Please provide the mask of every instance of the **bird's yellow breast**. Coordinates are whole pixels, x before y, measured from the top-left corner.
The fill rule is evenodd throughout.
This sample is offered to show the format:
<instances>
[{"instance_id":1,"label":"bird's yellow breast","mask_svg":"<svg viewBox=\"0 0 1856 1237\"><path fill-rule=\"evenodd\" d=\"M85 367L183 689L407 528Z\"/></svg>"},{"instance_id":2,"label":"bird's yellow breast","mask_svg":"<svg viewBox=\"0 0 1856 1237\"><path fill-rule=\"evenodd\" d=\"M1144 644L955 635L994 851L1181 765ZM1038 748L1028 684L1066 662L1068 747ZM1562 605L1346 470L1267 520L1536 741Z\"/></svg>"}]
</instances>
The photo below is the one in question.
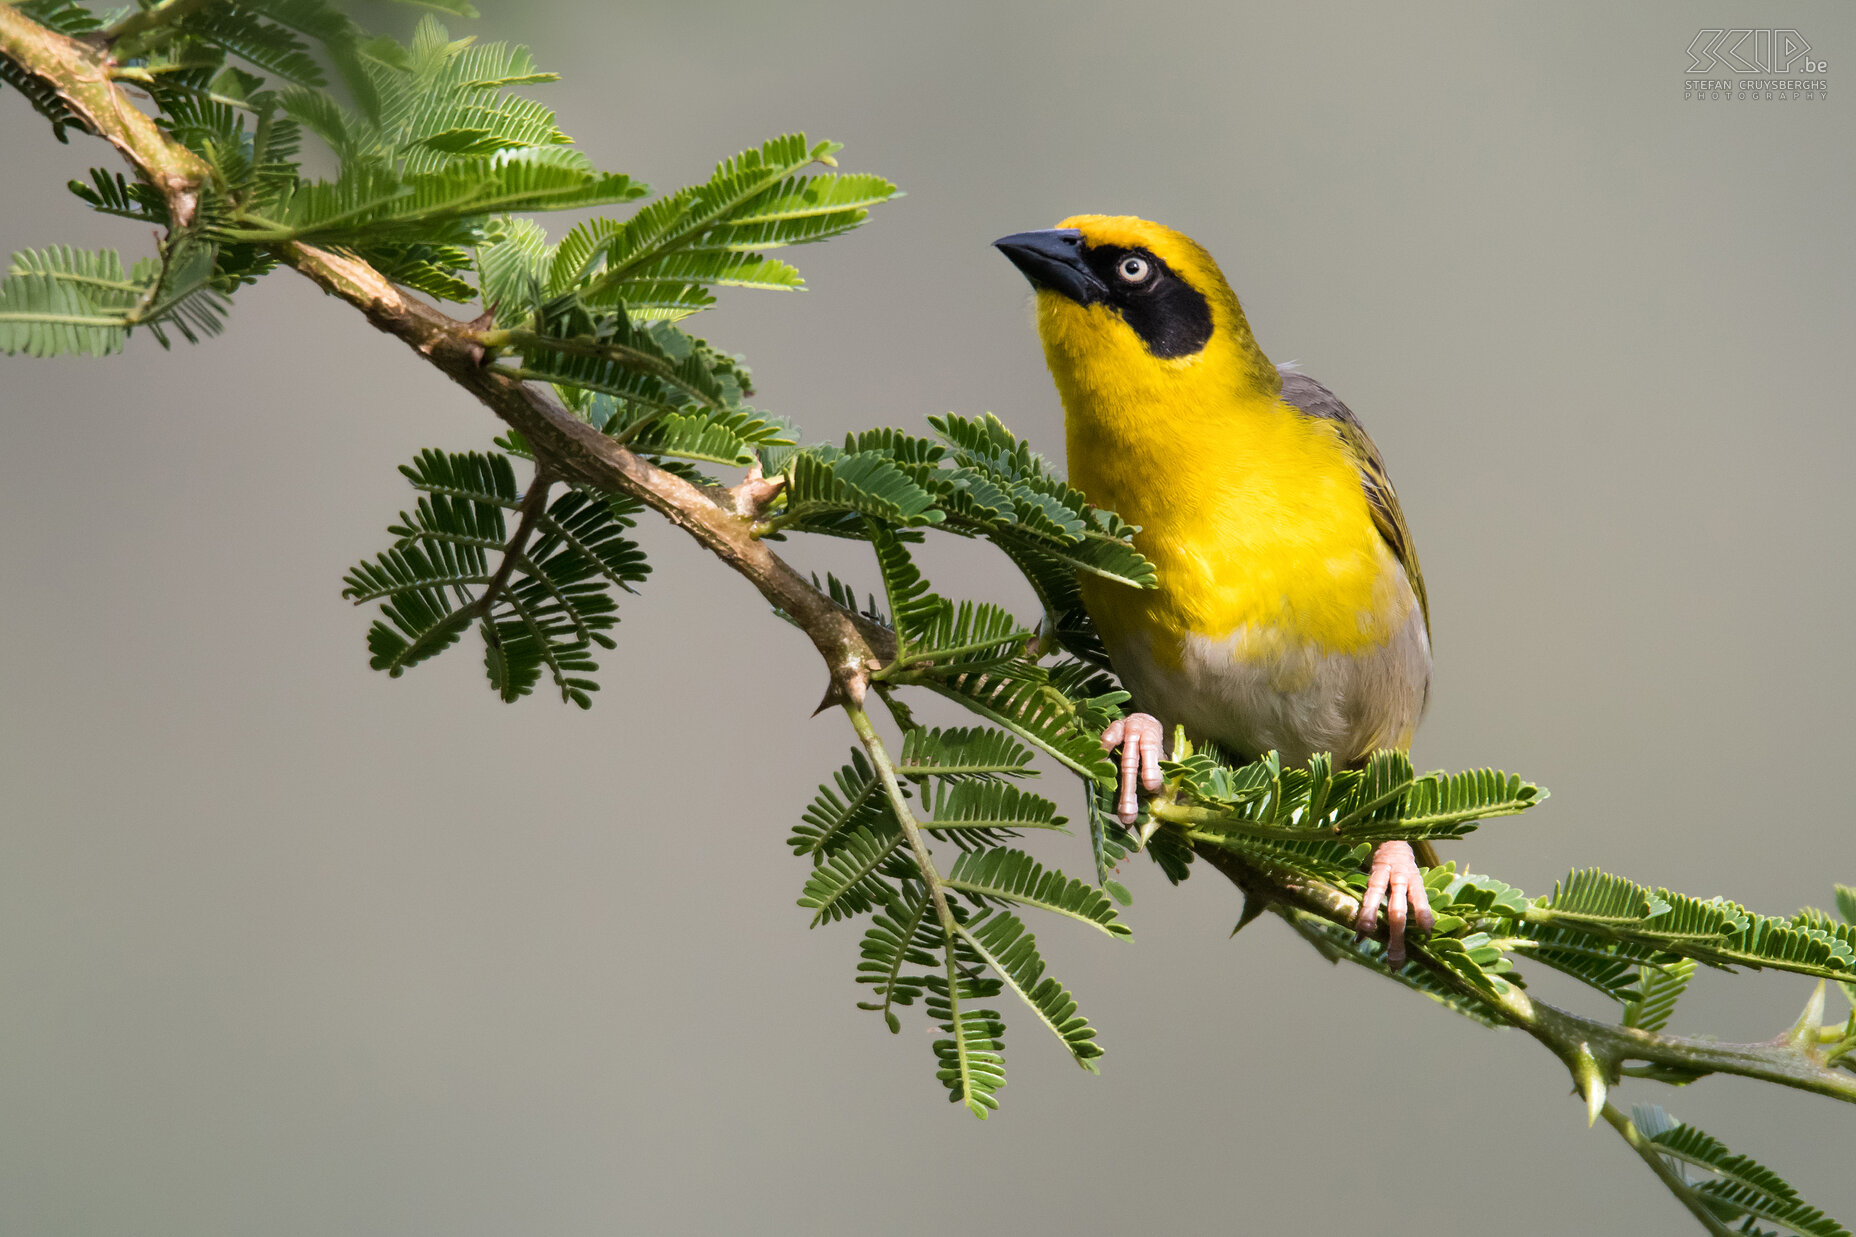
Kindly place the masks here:
<instances>
[{"instance_id":1,"label":"bird's yellow breast","mask_svg":"<svg viewBox=\"0 0 1856 1237\"><path fill-rule=\"evenodd\" d=\"M1292 408L1222 339L1191 357L1159 361L1103 306L1081 307L1049 293L1039 293L1040 334L1064 405L1070 479L1091 501L1142 527L1135 544L1155 564L1160 587L1144 592L1084 577L1084 602L1111 646L1144 635L1161 666L1174 661L1186 635L1221 640L1245 629L1247 657L1266 659L1291 646L1323 653L1351 653L1388 644L1416 604L1401 568L1375 527L1356 464L1331 424Z\"/></svg>"}]
</instances>

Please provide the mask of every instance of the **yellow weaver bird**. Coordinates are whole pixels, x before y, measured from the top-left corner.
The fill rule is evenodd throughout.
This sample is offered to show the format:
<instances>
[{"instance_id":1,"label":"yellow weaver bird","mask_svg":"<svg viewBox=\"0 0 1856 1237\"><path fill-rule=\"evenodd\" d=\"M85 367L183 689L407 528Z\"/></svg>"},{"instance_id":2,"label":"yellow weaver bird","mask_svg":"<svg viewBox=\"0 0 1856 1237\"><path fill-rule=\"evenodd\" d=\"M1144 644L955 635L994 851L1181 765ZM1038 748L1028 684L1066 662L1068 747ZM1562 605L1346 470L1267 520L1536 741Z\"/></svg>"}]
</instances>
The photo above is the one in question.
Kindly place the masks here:
<instances>
[{"instance_id":1,"label":"yellow weaver bird","mask_svg":"<svg viewBox=\"0 0 1856 1237\"><path fill-rule=\"evenodd\" d=\"M1209 253L1179 232L1135 217L1084 215L994 242L1036 288L1036 320L1048 365L1064 407L1069 479L1094 503L1141 527L1134 543L1155 566L1159 587L1142 591L1084 575L1083 601L1138 712L1108 727L1102 743L1121 750L1120 818L1130 825L1137 814L1137 783L1157 792L1162 739L1175 725L1246 758L1274 750L1289 764L1326 750L1341 766L1360 764L1377 748L1408 748L1427 703L1431 662L1426 595L1413 542L1379 453L1353 413L1319 382L1272 364L1257 345L1237 298ZM1402 959L1406 919L1427 931L1433 920L1412 846L1395 840L1376 847L1357 927L1371 933L1385 904L1391 959Z\"/></svg>"}]
</instances>

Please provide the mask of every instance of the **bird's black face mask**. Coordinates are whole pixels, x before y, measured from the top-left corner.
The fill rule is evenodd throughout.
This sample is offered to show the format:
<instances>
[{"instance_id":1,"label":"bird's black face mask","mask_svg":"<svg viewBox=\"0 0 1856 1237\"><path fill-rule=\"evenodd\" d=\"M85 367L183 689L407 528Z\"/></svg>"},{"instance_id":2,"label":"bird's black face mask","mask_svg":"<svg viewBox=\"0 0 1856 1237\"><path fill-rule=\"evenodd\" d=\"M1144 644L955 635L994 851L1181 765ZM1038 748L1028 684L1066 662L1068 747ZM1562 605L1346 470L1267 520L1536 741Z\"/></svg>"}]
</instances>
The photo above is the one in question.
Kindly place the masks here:
<instances>
[{"instance_id":1,"label":"bird's black face mask","mask_svg":"<svg viewBox=\"0 0 1856 1237\"><path fill-rule=\"evenodd\" d=\"M993 243L1037 288L1057 292L1085 306L1104 303L1120 314L1155 357L1170 359L1193 355L1202 350L1213 332L1212 314L1206 298L1169 268L1166 263L1145 249L1087 245L1077 229L1046 229L1010 235Z\"/></svg>"}]
</instances>

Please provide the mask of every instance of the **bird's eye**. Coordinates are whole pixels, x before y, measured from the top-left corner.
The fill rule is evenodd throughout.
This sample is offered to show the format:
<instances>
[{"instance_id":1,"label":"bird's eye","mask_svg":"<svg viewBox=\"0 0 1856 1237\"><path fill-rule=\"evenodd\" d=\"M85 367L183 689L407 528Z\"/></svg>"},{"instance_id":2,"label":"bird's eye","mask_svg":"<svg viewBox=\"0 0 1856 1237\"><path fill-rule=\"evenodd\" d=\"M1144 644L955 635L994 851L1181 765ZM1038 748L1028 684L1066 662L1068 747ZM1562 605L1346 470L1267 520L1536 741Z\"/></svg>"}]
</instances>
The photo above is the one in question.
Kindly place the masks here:
<instances>
[{"instance_id":1,"label":"bird's eye","mask_svg":"<svg viewBox=\"0 0 1856 1237\"><path fill-rule=\"evenodd\" d=\"M1121 259L1116 268L1119 276L1127 283L1138 284L1147 278L1151 270L1149 262L1138 255L1130 254Z\"/></svg>"}]
</instances>

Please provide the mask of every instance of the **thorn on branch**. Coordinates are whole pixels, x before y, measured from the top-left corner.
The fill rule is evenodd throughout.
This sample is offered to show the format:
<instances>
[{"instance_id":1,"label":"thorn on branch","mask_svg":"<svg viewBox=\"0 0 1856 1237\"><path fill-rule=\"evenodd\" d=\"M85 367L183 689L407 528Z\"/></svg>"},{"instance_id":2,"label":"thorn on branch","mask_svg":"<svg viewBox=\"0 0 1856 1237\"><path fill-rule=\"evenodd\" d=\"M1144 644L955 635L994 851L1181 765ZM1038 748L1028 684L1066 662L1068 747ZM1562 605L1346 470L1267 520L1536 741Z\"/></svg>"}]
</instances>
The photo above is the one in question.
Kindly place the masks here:
<instances>
[{"instance_id":1,"label":"thorn on branch","mask_svg":"<svg viewBox=\"0 0 1856 1237\"><path fill-rule=\"evenodd\" d=\"M1587 1044L1581 1043L1569 1063L1578 1090L1585 1100L1588 1111L1588 1128L1592 1127L1605 1107L1608 1090L1604 1067Z\"/></svg>"},{"instance_id":2,"label":"thorn on branch","mask_svg":"<svg viewBox=\"0 0 1856 1237\"><path fill-rule=\"evenodd\" d=\"M870 683L870 674L877 667L870 659L853 654L846 660L833 668L830 684L812 716L816 716L831 707L838 706L861 709Z\"/></svg>"},{"instance_id":3,"label":"thorn on branch","mask_svg":"<svg viewBox=\"0 0 1856 1237\"><path fill-rule=\"evenodd\" d=\"M1243 904L1239 919L1229 935L1233 938L1244 928L1261 916L1268 905L1265 899L1249 889L1242 889Z\"/></svg>"},{"instance_id":4,"label":"thorn on branch","mask_svg":"<svg viewBox=\"0 0 1856 1237\"><path fill-rule=\"evenodd\" d=\"M815 717L834 707L844 704L846 700L846 694L838 681L834 678L830 683L820 702L810 716Z\"/></svg>"}]
</instances>

